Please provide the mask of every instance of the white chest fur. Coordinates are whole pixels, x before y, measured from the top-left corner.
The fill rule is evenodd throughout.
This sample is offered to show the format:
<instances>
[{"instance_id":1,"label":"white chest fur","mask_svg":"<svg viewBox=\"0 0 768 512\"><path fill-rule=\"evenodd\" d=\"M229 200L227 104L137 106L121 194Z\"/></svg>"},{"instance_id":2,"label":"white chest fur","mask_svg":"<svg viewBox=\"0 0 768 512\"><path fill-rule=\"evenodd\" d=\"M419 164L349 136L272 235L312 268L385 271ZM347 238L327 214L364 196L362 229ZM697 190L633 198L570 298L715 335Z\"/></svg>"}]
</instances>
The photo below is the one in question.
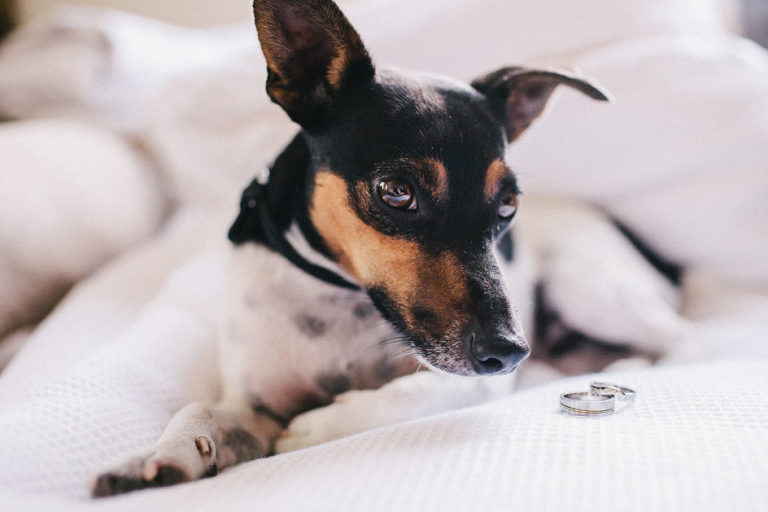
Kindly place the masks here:
<instances>
[{"instance_id":1,"label":"white chest fur","mask_svg":"<svg viewBox=\"0 0 768 512\"><path fill-rule=\"evenodd\" d=\"M362 389L378 387L396 377L415 369L414 361L404 353L404 345L396 341L397 333L380 315L364 292L348 290L325 283L295 267L278 254L260 245L246 244L235 249L229 279L229 312L221 337L221 364L225 395L249 400L254 405L265 405L278 414L287 418L309 408L330 402L335 395L350 389Z\"/></svg>"}]
</instances>

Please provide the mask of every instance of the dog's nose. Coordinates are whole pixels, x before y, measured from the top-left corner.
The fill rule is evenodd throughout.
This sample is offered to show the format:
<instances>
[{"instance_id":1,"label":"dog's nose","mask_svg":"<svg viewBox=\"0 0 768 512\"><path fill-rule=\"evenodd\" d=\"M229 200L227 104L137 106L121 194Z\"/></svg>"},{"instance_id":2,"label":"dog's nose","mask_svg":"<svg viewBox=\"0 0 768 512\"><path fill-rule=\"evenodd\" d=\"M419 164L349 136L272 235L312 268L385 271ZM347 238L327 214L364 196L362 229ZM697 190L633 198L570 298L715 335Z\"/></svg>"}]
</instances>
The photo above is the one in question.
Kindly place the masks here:
<instances>
[{"instance_id":1,"label":"dog's nose","mask_svg":"<svg viewBox=\"0 0 768 512\"><path fill-rule=\"evenodd\" d=\"M478 338L473 335L471 339L469 349L471 362L474 369L479 375L493 375L510 373L515 369L518 363L528 356L530 350L525 340L510 339L502 337Z\"/></svg>"}]
</instances>

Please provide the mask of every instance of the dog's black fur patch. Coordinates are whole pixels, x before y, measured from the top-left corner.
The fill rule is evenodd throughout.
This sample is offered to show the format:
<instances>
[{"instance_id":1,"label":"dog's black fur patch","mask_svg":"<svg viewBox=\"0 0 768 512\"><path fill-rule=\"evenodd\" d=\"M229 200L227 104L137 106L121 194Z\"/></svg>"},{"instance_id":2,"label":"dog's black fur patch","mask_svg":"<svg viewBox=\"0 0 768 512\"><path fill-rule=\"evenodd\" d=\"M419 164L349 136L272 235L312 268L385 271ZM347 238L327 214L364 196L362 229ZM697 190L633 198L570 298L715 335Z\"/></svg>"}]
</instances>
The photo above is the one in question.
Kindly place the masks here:
<instances>
[{"instance_id":1,"label":"dog's black fur patch","mask_svg":"<svg viewBox=\"0 0 768 512\"><path fill-rule=\"evenodd\" d=\"M274 421L280 425L285 428L289 425L289 420L283 416L276 413L273 409L268 406L264 404L259 402L254 404L251 408L255 414L264 416Z\"/></svg>"},{"instance_id":2,"label":"dog's black fur patch","mask_svg":"<svg viewBox=\"0 0 768 512\"><path fill-rule=\"evenodd\" d=\"M353 309L353 313L355 317L361 320L365 320L375 313L376 310L372 303L365 302L358 302Z\"/></svg>"},{"instance_id":3,"label":"dog's black fur patch","mask_svg":"<svg viewBox=\"0 0 768 512\"><path fill-rule=\"evenodd\" d=\"M348 375L341 373L335 373L331 374L325 374L321 375L316 379L319 388L324 392L331 397L334 397L351 389L351 382Z\"/></svg>"},{"instance_id":4,"label":"dog's black fur patch","mask_svg":"<svg viewBox=\"0 0 768 512\"><path fill-rule=\"evenodd\" d=\"M389 357L385 357L376 362L374 369L374 376L378 379L383 382L389 382L397 374L398 368Z\"/></svg>"},{"instance_id":5,"label":"dog's black fur patch","mask_svg":"<svg viewBox=\"0 0 768 512\"><path fill-rule=\"evenodd\" d=\"M265 452L258 440L252 434L241 428L234 428L223 433L223 444L234 453L236 463L245 462L265 455Z\"/></svg>"},{"instance_id":6,"label":"dog's black fur patch","mask_svg":"<svg viewBox=\"0 0 768 512\"><path fill-rule=\"evenodd\" d=\"M314 316L308 315L299 315L296 319L296 324L299 330L309 338L315 338L323 336L327 330L327 325L325 321Z\"/></svg>"},{"instance_id":7,"label":"dog's black fur patch","mask_svg":"<svg viewBox=\"0 0 768 512\"><path fill-rule=\"evenodd\" d=\"M678 287L681 283L683 272L683 267L679 264L663 256L658 252L645 240L632 230L626 225L617 220L613 219L613 223L624 236L645 259L662 275L670 282Z\"/></svg>"}]
</instances>

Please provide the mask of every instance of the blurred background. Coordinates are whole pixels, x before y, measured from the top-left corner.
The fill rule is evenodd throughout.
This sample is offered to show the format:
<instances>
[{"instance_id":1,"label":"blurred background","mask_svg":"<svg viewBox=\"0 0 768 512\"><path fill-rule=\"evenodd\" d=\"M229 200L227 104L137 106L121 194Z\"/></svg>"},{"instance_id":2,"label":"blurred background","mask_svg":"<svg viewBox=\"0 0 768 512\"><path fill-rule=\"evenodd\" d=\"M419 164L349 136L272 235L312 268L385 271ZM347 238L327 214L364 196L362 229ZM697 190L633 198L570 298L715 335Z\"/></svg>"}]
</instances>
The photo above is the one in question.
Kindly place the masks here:
<instances>
[{"instance_id":1,"label":"blurred background","mask_svg":"<svg viewBox=\"0 0 768 512\"><path fill-rule=\"evenodd\" d=\"M251 11L247 1L227 0L192 0L183 3L183 8L179 8L180 3L171 1L142 0L3 0L16 15L15 19L22 22L33 18L49 11L53 8L63 5L73 5L93 7L103 7L123 10L184 26L193 27L198 27L243 21L247 19Z\"/></svg>"},{"instance_id":2,"label":"blurred background","mask_svg":"<svg viewBox=\"0 0 768 512\"><path fill-rule=\"evenodd\" d=\"M58 6L73 5L114 8L131 12L187 27L201 27L250 20L251 12L247 2L236 0L192 0L185 2L183 10L178 8L178 3L170 1L144 0L0 0L0 34L6 34L14 24L21 23L45 13ZM743 33L764 45L768 45L768 0L723 0L724 10L731 10L729 16L741 29ZM356 1L354 0L343 0L339 3L346 5Z\"/></svg>"}]
</instances>

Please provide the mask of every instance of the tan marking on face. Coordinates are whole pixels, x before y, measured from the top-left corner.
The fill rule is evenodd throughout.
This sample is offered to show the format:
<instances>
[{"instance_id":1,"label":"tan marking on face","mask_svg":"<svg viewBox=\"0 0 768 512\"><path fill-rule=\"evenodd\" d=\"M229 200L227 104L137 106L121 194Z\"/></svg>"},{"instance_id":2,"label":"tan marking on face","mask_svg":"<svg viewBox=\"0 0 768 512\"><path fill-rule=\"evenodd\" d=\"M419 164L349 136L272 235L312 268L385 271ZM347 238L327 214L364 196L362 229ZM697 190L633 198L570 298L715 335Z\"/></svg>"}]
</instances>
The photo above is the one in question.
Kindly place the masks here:
<instances>
[{"instance_id":1,"label":"tan marking on face","mask_svg":"<svg viewBox=\"0 0 768 512\"><path fill-rule=\"evenodd\" d=\"M410 306L417 305L427 309L437 317L436 321L446 330L456 323L461 315L462 306L468 302L468 291L465 272L454 254L447 252L435 257L426 254L416 242L401 239L383 234L360 219L350 205L347 184L342 178L328 171L322 171L317 174L310 214L314 226L336 256L341 267L366 287L378 286L386 290L392 300L401 306L401 314L408 325L418 331Z\"/></svg>"},{"instance_id":2,"label":"tan marking on face","mask_svg":"<svg viewBox=\"0 0 768 512\"><path fill-rule=\"evenodd\" d=\"M511 174L510 170L502 160L497 158L491 163L486 172L484 192L486 197L489 201L493 199L498 192L500 184L502 179Z\"/></svg>"},{"instance_id":3,"label":"tan marking on face","mask_svg":"<svg viewBox=\"0 0 768 512\"><path fill-rule=\"evenodd\" d=\"M436 201L444 200L448 198L448 173L443 163L435 158L427 157L426 158L412 159L405 158L396 160L383 165L379 170L385 172L389 166L396 168L401 166L410 168L417 185L423 190L427 192ZM365 200L366 194L359 194Z\"/></svg>"},{"instance_id":4,"label":"tan marking on face","mask_svg":"<svg viewBox=\"0 0 768 512\"><path fill-rule=\"evenodd\" d=\"M411 297L409 304L416 300L417 306L426 310L434 315L435 319L427 325L416 325L412 311L406 309L404 316L407 324L417 332L441 332L443 338L452 338L460 334L461 328L467 320L466 306L469 302L469 294L466 278L466 274L454 253L446 252L441 254L436 258L431 258L420 268L418 285L415 296Z\"/></svg>"},{"instance_id":5,"label":"tan marking on face","mask_svg":"<svg viewBox=\"0 0 768 512\"><path fill-rule=\"evenodd\" d=\"M426 186L433 197L438 200L445 200L448 196L448 173L443 163L433 158L424 158L422 162L426 171L430 175L426 181L422 186Z\"/></svg>"}]
</instances>

